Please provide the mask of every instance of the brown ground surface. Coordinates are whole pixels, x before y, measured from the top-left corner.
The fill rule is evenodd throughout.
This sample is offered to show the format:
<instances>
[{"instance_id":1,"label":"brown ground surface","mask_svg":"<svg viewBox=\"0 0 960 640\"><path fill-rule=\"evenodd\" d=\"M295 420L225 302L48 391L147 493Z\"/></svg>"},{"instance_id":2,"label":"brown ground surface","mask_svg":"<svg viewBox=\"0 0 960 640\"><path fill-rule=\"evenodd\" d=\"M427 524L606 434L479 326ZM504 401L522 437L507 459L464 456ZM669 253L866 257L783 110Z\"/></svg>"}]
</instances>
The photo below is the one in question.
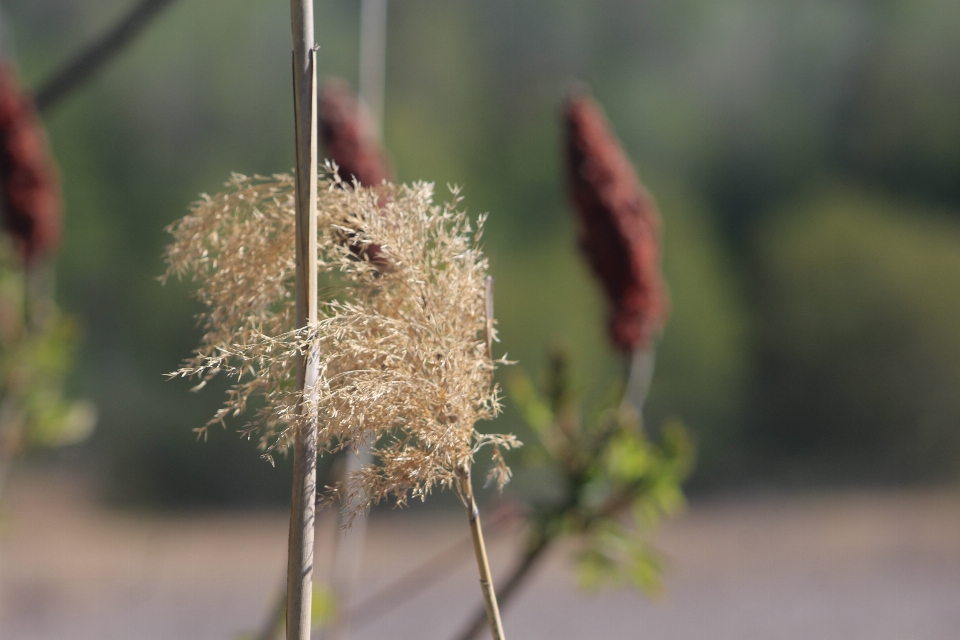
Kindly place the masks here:
<instances>
[{"instance_id":1,"label":"brown ground surface","mask_svg":"<svg viewBox=\"0 0 960 640\"><path fill-rule=\"evenodd\" d=\"M658 546L669 556L668 597L653 603L629 590L605 590L593 595L580 593L566 567L568 551L557 549L504 615L508 637L525 640L579 638L683 639L960 640L960 493L946 490L752 498L736 497L693 504L684 516L662 528ZM227 639L260 627L281 580L287 519L281 512L147 515L111 511L98 506L75 477L35 473L15 475L5 487L0 530L0 640ZM451 639L480 596L469 561L447 571L442 580L396 609L372 606L355 625L354 639ZM403 513L378 514L372 521L368 549L361 572L361 598L465 536L465 528L457 514ZM491 552L494 573L501 575L511 561L518 533L509 531L493 537ZM333 525L320 521L320 557L329 547Z\"/></svg>"}]
</instances>

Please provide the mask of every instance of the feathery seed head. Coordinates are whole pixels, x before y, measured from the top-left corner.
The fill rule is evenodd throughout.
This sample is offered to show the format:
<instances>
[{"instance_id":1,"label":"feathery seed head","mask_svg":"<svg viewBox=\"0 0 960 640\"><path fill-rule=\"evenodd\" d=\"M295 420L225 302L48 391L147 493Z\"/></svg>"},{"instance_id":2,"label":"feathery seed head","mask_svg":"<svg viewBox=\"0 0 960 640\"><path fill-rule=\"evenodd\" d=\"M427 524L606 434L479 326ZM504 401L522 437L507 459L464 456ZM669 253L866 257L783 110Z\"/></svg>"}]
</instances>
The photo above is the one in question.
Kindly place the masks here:
<instances>
[{"instance_id":1,"label":"feathery seed head","mask_svg":"<svg viewBox=\"0 0 960 640\"><path fill-rule=\"evenodd\" d=\"M425 183L346 189L337 175L321 181L318 197L319 321L313 328L294 328L294 179L287 175L248 178L234 174L225 193L196 202L187 216L169 227L175 241L167 248L168 276L190 274L199 284L198 296L207 308L203 318L206 331L196 355L172 375L206 380L221 372L236 379L225 403L207 426L244 411L255 395L265 400L256 423L244 428L247 436L257 433L264 453L285 449L302 420L318 420L318 450L356 449L367 441L375 446L375 461L329 492L354 500L358 510L392 496L402 505L410 496L423 498L435 487L456 487L458 474L472 465L473 456L483 445L493 446L495 467L492 474L501 486L510 475L498 452L519 444L513 436L480 434L473 427L478 420L493 418L500 411L499 392L493 381L494 364L487 354L485 300L487 262L479 248L482 217L475 228L458 206L460 198L444 204L433 204L433 186ZM295 361L306 350L319 367L318 385L302 394L295 387ZM342 241L345 236L358 246L378 245L392 267L387 271L369 259L362 259Z\"/></svg>"},{"instance_id":2,"label":"feathery seed head","mask_svg":"<svg viewBox=\"0 0 960 640\"><path fill-rule=\"evenodd\" d=\"M661 330L668 314L668 297L660 272L660 223L655 203L638 179L632 165L612 132L599 106L587 96L577 95L568 100L564 112L567 139L566 154L569 192L580 221L580 243L612 306L610 325L611 338L618 348L626 352L645 347Z\"/></svg>"}]
</instances>

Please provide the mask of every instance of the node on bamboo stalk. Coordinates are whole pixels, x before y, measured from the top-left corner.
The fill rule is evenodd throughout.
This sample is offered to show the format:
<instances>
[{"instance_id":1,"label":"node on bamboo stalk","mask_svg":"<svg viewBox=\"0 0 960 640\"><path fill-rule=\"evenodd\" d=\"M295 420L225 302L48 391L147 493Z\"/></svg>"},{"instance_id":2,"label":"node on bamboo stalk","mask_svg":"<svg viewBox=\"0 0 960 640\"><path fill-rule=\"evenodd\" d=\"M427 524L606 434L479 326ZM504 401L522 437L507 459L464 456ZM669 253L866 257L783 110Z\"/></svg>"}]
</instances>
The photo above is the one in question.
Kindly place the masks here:
<instances>
[{"instance_id":1,"label":"node on bamboo stalk","mask_svg":"<svg viewBox=\"0 0 960 640\"><path fill-rule=\"evenodd\" d=\"M480 434L474 424L500 412L499 390L493 379L496 363L488 357L487 336L495 337L495 327L487 318L487 261L479 247L484 216L474 224L458 207L462 199L455 190L450 201L436 205L430 183L346 189L336 174L323 178L318 188L319 320L312 328L295 329L293 297L295 266L292 253L295 185L292 176L250 177L234 175L221 195L202 197L184 218L169 227L175 241L167 248L168 276L191 276L197 283L205 333L196 354L170 376L200 379L199 388L219 373L235 379L223 406L199 432L244 412L256 396L263 404L241 433L257 440L266 458L288 447L300 421L315 419L318 423L318 451L322 454L373 443L377 456L344 482L321 491L322 504L338 498L358 511L388 498L403 506L411 498L424 499L435 487L461 491L463 469L471 470L475 452L488 445L493 451L492 479L501 487L510 477L500 451L520 444L512 435ZM318 356L319 376L315 386L300 392L293 385L295 356L307 350ZM345 235L356 245L378 245L392 267L387 271L343 243ZM302 398L306 411L296 410Z\"/></svg>"}]
</instances>

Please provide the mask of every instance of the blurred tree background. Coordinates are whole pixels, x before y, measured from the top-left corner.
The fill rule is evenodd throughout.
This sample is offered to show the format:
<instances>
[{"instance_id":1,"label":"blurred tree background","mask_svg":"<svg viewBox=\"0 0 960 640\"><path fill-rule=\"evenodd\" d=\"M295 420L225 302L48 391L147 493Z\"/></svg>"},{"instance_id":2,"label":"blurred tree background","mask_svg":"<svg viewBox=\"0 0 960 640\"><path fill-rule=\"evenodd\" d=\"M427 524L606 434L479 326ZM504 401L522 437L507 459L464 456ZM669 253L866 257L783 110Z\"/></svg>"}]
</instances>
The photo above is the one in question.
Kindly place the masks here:
<instances>
[{"instance_id":1,"label":"blurred tree background","mask_svg":"<svg viewBox=\"0 0 960 640\"><path fill-rule=\"evenodd\" d=\"M470 212L491 212L486 243L496 279L502 348L536 375L552 342L565 339L577 354L582 387L601 394L621 373L622 364L606 343L603 301L575 246L575 230L561 179L559 105L575 80L589 84L661 207L665 234L665 270L674 309L660 348L647 416L652 427L680 415L700 441L694 487L722 487L738 482L917 482L960 478L960 18L956 0L525 0L402 0L389 5L385 141L401 179L463 184ZM220 401L220 387L189 395L187 383L163 381L199 340L188 283L159 286L164 230L200 192L215 192L231 171L251 174L290 170L293 150L287 3L272 0L177 0L124 55L46 117L63 178L66 212L65 244L57 266L59 302L85 329L73 391L96 400L101 416L96 436L69 456L96 468L114 498L163 504L262 502L286 498L286 474L275 472L231 432L214 432L209 443L196 445L190 429L203 423ZM34 87L131 7L131 0L3 0L2 48L20 65L25 84ZM316 0L320 73L357 82L358 0ZM509 407L497 430L523 430Z\"/></svg>"}]
</instances>

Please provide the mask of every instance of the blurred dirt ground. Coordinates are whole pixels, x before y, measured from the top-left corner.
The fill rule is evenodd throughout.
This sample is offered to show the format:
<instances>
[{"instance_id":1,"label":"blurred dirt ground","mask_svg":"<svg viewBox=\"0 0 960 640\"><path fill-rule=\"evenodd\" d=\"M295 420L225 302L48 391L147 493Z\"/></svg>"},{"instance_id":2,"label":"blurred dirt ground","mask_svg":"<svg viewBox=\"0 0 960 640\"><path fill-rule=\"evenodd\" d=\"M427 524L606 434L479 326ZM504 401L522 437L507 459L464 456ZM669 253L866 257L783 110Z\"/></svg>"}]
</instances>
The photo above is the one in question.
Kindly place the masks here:
<instances>
[{"instance_id":1,"label":"blurred dirt ground","mask_svg":"<svg viewBox=\"0 0 960 640\"><path fill-rule=\"evenodd\" d=\"M526 640L575 638L644 639L955 640L960 637L960 491L846 492L837 495L733 497L692 504L685 515L661 529L658 545L669 559L667 597L654 603L625 588L582 594L567 567L569 549L557 549L504 614L507 636ZM4 489L0 525L0 640L229 639L261 627L280 584L285 561L286 515L278 511L159 515L112 511L95 504L83 482L71 475L16 473ZM431 587L397 608L371 607L355 622L353 639L452 639L481 597L466 545L462 561ZM359 600L468 534L458 513L408 512L375 513L361 575ZM508 530L492 537L491 554L495 576L504 574L520 534ZM318 565L327 563L333 523L320 519Z\"/></svg>"}]
</instances>

